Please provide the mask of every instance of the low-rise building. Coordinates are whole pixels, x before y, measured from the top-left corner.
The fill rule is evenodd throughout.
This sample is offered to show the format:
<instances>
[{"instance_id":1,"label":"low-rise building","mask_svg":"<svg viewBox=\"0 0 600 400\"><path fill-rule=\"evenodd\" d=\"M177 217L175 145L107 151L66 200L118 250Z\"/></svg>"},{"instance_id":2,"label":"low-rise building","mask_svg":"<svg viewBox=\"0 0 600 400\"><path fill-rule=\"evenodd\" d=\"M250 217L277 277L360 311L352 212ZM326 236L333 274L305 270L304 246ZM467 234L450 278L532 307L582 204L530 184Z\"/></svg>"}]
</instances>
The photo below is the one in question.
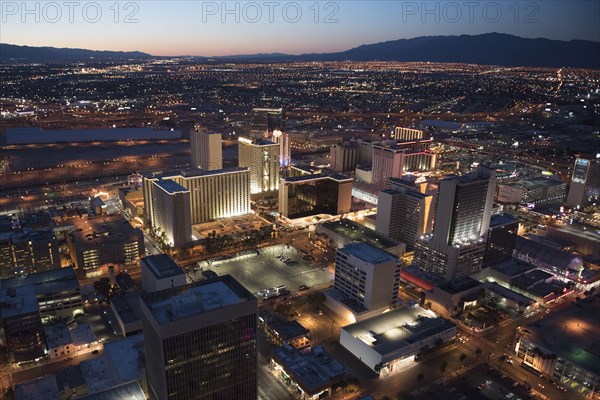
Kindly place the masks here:
<instances>
[{"instance_id":1,"label":"low-rise building","mask_svg":"<svg viewBox=\"0 0 600 400\"><path fill-rule=\"evenodd\" d=\"M301 400L316 400L325 398L329 396L333 393L332 388L342 383L346 373L346 368L338 361L319 346L303 351L294 348L287 344L272 351L272 355L271 364L274 369L279 372L282 379L288 384L292 386L294 394Z\"/></svg>"},{"instance_id":2,"label":"low-rise building","mask_svg":"<svg viewBox=\"0 0 600 400\"><path fill-rule=\"evenodd\" d=\"M297 349L300 349L310 347L311 343L311 334L309 330L304 327L298 322L294 320L285 320L270 313L262 311L259 311L258 316L258 327L264 331L275 345L280 346L287 344Z\"/></svg>"},{"instance_id":3,"label":"low-rise building","mask_svg":"<svg viewBox=\"0 0 600 400\"><path fill-rule=\"evenodd\" d=\"M178 266L169 255L165 254L144 257L141 262L142 272L142 288L145 293L149 293L178 286L182 286L186 284L186 276L185 271Z\"/></svg>"},{"instance_id":4,"label":"low-rise building","mask_svg":"<svg viewBox=\"0 0 600 400\"><path fill-rule=\"evenodd\" d=\"M425 348L433 348L438 343L443 343L454 339L457 333L457 326L446 319L439 317L432 311L417 306L410 308L403 308L388 312L375 317L343 327L340 331L340 344L371 369L378 373L383 372L388 373L408 363L414 362L414 357Z\"/></svg>"},{"instance_id":5,"label":"low-rise building","mask_svg":"<svg viewBox=\"0 0 600 400\"><path fill-rule=\"evenodd\" d=\"M600 335L600 324L598 318L600 314L600 296L594 296L578 302L524 327L519 332L519 337L515 350L518 357L522 360L524 365L537 371L571 388L587 398L594 398L600 394L600 353L598 342Z\"/></svg>"}]
</instances>

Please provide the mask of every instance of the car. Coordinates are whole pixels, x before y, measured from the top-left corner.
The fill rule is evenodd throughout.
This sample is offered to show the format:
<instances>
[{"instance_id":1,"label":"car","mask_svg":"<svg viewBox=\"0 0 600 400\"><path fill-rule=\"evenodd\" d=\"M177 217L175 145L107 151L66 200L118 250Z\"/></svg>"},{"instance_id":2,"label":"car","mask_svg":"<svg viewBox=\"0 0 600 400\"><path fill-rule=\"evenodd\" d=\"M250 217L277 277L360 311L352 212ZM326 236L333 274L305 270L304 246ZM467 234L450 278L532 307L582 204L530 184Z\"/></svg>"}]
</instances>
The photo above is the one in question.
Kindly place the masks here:
<instances>
[{"instance_id":1,"label":"car","mask_svg":"<svg viewBox=\"0 0 600 400\"><path fill-rule=\"evenodd\" d=\"M507 359L506 362L512 365L514 364L514 360L510 359Z\"/></svg>"},{"instance_id":2,"label":"car","mask_svg":"<svg viewBox=\"0 0 600 400\"><path fill-rule=\"evenodd\" d=\"M514 393L510 392L512 393L508 393L505 397L508 399L510 399L514 397Z\"/></svg>"},{"instance_id":3,"label":"car","mask_svg":"<svg viewBox=\"0 0 600 400\"><path fill-rule=\"evenodd\" d=\"M308 286L303 284L304 285L300 285L298 290L301 291L307 290L311 288L309 287Z\"/></svg>"},{"instance_id":4,"label":"car","mask_svg":"<svg viewBox=\"0 0 600 400\"><path fill-rule=\"evenodd\" d=\"M99 350L97 349L95 350L94 351L93 349L92 354L96 355L99 354Z\"/></svg>"},{"instance_id":5,"label":"car","mask_svg":"<svg viewBox=\"0 0 600 400\"><path fill-rule=\"evenodd\" d=\"M515 387L516 387L520 384L519 383L515 381L512 386Z\"/></svg>"},{"instance_id":6,"label":"car","mask_svg":"<svg viewBox=\"0 0 600 400\"><path fill-rule=\"evenodd\" d=\"M491 385L493 382L490 380L486 380L486 385Z\"/></svg>"},{"instance_id":7,"label":"car","mask_svg":"<svg viewBox=\"0 0 600 400\"><path fill-rule=\"evenodd\" d=\"M453 387L452 386L449 390L450 393L452 393L456 392L457 389Z\"/></svg>"},{"instance_id":8,"label":"car","mask_svg":"<svg viewBox=\"0 0 600 400\"><path fill-rule=\"evenodd\" d=\"M501 379L502 377L502 379L506 378L506 376L503 372L500 376Z\"/></svg>"}]
</instances>

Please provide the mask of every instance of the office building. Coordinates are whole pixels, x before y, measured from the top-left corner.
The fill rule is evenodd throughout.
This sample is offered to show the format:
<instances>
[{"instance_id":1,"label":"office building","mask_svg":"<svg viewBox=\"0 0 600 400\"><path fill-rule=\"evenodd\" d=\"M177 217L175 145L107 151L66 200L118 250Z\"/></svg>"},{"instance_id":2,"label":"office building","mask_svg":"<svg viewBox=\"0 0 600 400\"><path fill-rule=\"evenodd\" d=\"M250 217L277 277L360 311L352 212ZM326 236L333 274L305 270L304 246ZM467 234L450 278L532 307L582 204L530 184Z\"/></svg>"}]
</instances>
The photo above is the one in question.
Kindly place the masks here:
<instances>
[{"instance_id":1,"label":"office building","mask_svg":"<svg viewBox=\"0 0 600 400\"><path fill-rule=\"evenodd\" d=\"M588 158L577 158L576 160L571 178L571 182L566 202L573 206L580 206L595 201L597 201L600 196L600 159L597 155L596 159Z\"/></svg>"},{"instance_id":2,"label":"office building","mask_svg":"<svg viewBox=\"0 0 600 400\"><path fill-rule=\"evenodd\" d=\"M454 339L457 333L457 326L449 321L438 316L434 312L416 306L409 308L403 308L391 311L369 319L340 328L340 344L367 366L379 374L388 374L414 363L415 357L421 352L424 347L433 348L440 339L444 343Z\"/></svg>"},{"instance_id":3,"label":"office building","mask_svg":"<svg viewBox=\"0 0 600 400\"><path fill-rule=\"evenodd\" d=\"M449 280L477 272L481 268L485 251L485 242L488 232L496 185L495 170L481 166L474 173L466 175L447 178L440 181L437 199L435 223L432 236L428 235L416 242L413 263L425 271L430 272Z\"/></svg>"},{"instance_id":4,"label":"office building","mask_svg":"<svg viewBox=\"0 0 600 400\"><path fill-rule=\"evenodd\" d=\"M211 399L234 400L256 400L258 396L257 385L257 299L229 275L213 279L142 295L141 307L145 349L154 349L146 352L146 361L148 388L151 399L172 400L198 400Z\"/></svg>"},{"instance_id":5,"label":"office building","mask_svg":"<svg viewBox=\"0 0 600 400\"><path fill-rule=\"evenodd\" d=\"M148 227L159 228L157 217L158 210L154 209L153 200L156 190L161 190L155 183L160 180L166 181L170 180L189 191L190 220L192 225L250 213L250 170L246 168L233 168L211 171L204 171L197 168L190 168L185 170L160 173L152 173L144 175L143 186L145 208L144 213L144 220Z\"/></svg>"},{"instance_id":6,"label":"office building","mask_svg":"<svg viewBox=\"0 0 600 400\"><path fill-rule=\"evenodd\" d=\"M145 293L149 293L184 285L186 284L186 276L185 271L178 266L168 254L162 254L145 257L141 260L142 280L142 288Z\"/></svg>"},{"instance_id":7,"label":"office building","mask_svg":"<svg viewBox=\"0 0 600 400\"><path fill-rule=\"evenodd\" d=\"M400 266L397 256L364 243L353 243L337 250L335 268L334 289L343 296L342 303L357 314L369 310L376 310L386 308L394 308L397 304L400 270Z\"/></svg>"},{"instance_id":8,"label":"office building","mask_svg":"<svg viewBox=\"0 0 600 400\"><path fill-rule=\"evenodd\" d=\"M42 319L51 318L70 318L77 312L82 311L83 307L79 282L73 268L67 267L35 273L24 277L18 277L3 280L1 285L5 288L17 288L23 286L32 286L34 295L33 300L37 303L39 315Z\"/></svg>"},{"instance_id":9,"label":"office building","mask_svg":"<svg viewBox=\"0 0 600 400\"><path fill-rule=\"evenodd\" d=\"M424 131L420 130L403 127L396 127L393 134L393 139L397 140L408 141L418 140L423 139L424 135Z\"/></svg>"},{"instance_id":10,"label":"office building","mask_svg":"<svg viewBox=\"0 0 600 400\"><path fill-rule=\"evenodd\" d=\"M291 144L289 135L279 130L274 130L270 137L271 140L279 145L279 149L280 167L287 167L291 165Z\"/></svg>"},{"instance_id":11,"label":"office building","mask_svg":"<svg viewBox=\"0 0 600 400\"><path fill-rule=\"evenodd\" d=\"M207 129L197 124L190 133L191 138L192 160L193 165L204 170L220 170L223 168L222 147L222 138L220 133L207 131Z\"/></svg>"},{"instance_id":12,"label":"office building","mask_svg":"<svg viewBox=\"0 0 600 400\"><path fill-rule=\"evenodd\" d=\"M341 173L355 170L358 163L358 146L352 143L344 143L342 144L335 144L330 147L330 168L335 171Z\"/></svg>"},{"instance_id":13,"label":"office building","mask_svg":"<svg viewBox=\"0 0 600 400\"><path fill-rule=\"evenodd\" d=\"M238 143L239 166L249 168L250 172L250 193L254 194L273 191L278 189L280 173L280 166L279 153L280 145L265 139L256 139L252 140L244 138L239 138Z\"/></svg>"},{"instance_id":14,"label":"office building","mask_svg":"<svg viewBox=\"0 0 600 400\"><path fill-rule=\"evenodd\" d=\"M119 214L113 215L103 215L85 218L73 218L72 223L75 229L68 234L66 238L71 257L80 275L100 275L106 273L109 265L118 266L124 269L139 265L140 258L144 252L144 241L142 231L138 228L134 228Z\"/></svg>"},{"instance_id":15,"label":"office building","mask_svg":"<svg viewBox=\"0 0 600 400\"><path fill-rule=\"evenodd\" d=\"M519 218L506 214L492 215L487 237L484 258L484 266L491 266L511 259L515 248L516 241L519 224Z\"/></svg>"},{"instance_id":16,"label":"office building","mask_svg":"<svg viewBox=\"0 0 600 400\"><path fill-rule=\"evenodd\" d=\"M172 247L181 247L192 240L190 191L173 180L167 180L159 179L153 182L154 186L153 192L154 196L150 199L155 218L155 226L160 228L159 235L166 244Z\"/></svg>"},{"instance_id":17,"label":"office building","mask_svg":"<svg viewBox=\"0 0 600 400\"><path fill-rule=\"evenodd\" d=\"M420 193L417 188L406 185L398 184L392 184L391 188L380 191L378 197L378 202L376 224L376 230L381 233L393 239L406 244L409 249L413 248L416 240L429 232L430 213L433 196Z\"/></svg>"},{"instance_id":18,"label":"office building","mask_svg":"<svg viewBox=\"0 0 600 400\"><path fill-rule=\"evenodd\" d=\"M3 286L0 290L0 319L6 344L11 362L21 362L30 361L44 356L46 347L44 332L37 302L35 298L35 292L32 285L25 285L10 287Z\"/></svg>"},{"instance_id":19,"label":"office building","mask_svg":"<svg viewBox=\"0 0 600 400\"><path fill-rule=\"evenodd\" d=\"M262 136L266 133L270 133L276 130L283 131L285 127L284 124L285 114L282 108L254 108L252 111L252 121L251 128L253 137L258 138Z\"/></svg>"},{"instance_id":20,"label":"office building","mask_svg":"<svg viewBox=\"0 0 600 400\"><path fill-rule=\"evenodd\" d=\"M322 174L305 175L281 179L279 194L279 213L284 217L292 219L321 214L338 215L351 211L352 179L340 174L329 175L321 173Z\"/></svg>"},{"instance_id":21,"label":"office building","mask_svg":"<svg viewBox=\"0 0 600 400\"><path fill-rule=\"evenodd\" d=\"M4 279L12 277L16 275L30 274L53 269L60 268L61 263L57 237L51 229L47 230L37 231L26 230L15 232L7 232L0 234L0 277Z\"/></svg>"}]
</instances>

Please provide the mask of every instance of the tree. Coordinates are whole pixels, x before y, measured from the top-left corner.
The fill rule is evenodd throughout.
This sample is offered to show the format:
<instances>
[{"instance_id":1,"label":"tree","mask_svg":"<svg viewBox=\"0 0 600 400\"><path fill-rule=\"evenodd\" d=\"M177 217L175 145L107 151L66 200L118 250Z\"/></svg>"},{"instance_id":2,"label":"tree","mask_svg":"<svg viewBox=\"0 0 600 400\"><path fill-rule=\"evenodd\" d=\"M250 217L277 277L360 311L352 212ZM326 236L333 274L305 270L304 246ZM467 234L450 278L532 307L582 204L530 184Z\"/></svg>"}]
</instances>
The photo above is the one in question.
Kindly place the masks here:
<instances>
[{"instance_id":1,"label":"tree","mask_svg":"<svg viewBox=\"0 0 600 400\"><path fill-rule=\"evenodd\" d=\"M346 384L346 388L345 388L348 393L355 393L360 391L361 389L360 381L355 377L352 377L347 380Z\"/></svg>"},{"instance_id":2,"label":"tree","mask_svg":"<svg viewBox=\"0 0 600 400\"><path fill-rule=\"evenodd\" d=\"M482 349L481 348L477 348L475 352L477 357L478 360L482 352Z\"/></svg>"},{"instance_id":3,"label":"tree","mask_svg":"<svg viewBox=\"0 0 600 400\"><path fill-rule=\"evenodd\" d=\"M447 368L448 364L449 363L445 360L444 359L441 365L440 364L440 369L441 375L443 378L443 375Z\"/></svg>"},{"instance_id":4,"label":"tree","mask_svg":"<svg viewBox=\"0 0 600 400\"><path fill-rule=\"evenodd\" d=\"M418 382L418 386L420 390L420 388L421 384L424 379L424 373L419 373L416 378Z\"/></svg>"},{"instance_id":5,"label":"tree","mask_svg":"<svg viewBox=\"0 0 600 400\"><path fill-rule=\"evenodd\" d=\"M112 287L110 281L110 279L106 277L103 277L93 283L94 288L98 294L102 295L106 298L108 299L110 294L111 288Z\"/></svg>"},{"instance_id":6,"label":"tree","mask_svg":"<svg viewBox=\"0 0 600 400\"><path fill-rule=\"evenodd\" d=\"M326 296L321 292L314 292L307 296L307 303L311 306L315 308L317 308L321 306L326 300Z\"/></svg>"},{"instance_id":7,"label":"tree","mask_svg":"<svg viewBox=\"0 0 600 400\"><path fill-rule=\"evenodd\" d=\"M463 364L467 357L468 356L464 353L462 353L460 357L459 358L460 362L461 360L461 364Z\"/></svg>"}]
</instances>

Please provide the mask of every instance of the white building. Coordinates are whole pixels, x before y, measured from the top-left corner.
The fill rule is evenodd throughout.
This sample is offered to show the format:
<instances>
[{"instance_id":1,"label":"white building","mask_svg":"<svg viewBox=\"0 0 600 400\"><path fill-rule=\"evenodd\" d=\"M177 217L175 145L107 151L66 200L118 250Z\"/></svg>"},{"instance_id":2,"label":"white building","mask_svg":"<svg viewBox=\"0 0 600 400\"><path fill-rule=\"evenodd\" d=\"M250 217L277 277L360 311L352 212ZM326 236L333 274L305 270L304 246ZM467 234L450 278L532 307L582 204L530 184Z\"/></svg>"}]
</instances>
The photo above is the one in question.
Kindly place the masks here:
<instances>
[{"instance_id":1,"label":"white building","mask_svg":"<svg viewBox=\"0 0 600 400\"><path fill-rule=\"evenodd\" d=\"M407 364L414 362L415 356L426 347L430 349L434 348L439 341L446 342L454 338L457 333L457 327L451 322L438 316L431 311L417 306L412 308L404 308L388 312L372 318L340 328L340 344L370 368L379 373L389 373Z\"/></svg>"},{"instance_id":2,"label":"white building","mask_svg":"<svg viewBox=\"0 0 600 400\"><path fill-rule=\"evenodd\" d=\"M356 314L363 312L384 309L389 307L394 308L397 302L400 274L400 264L396 256L365 243L360 242L350 244L338 250L336 256L334 286L335 291L343 296L342 303Z\"/></svg>"},{"instance_id":3,"label":"white building","mask_svg":"<svg viewBox=\"0 0 600 400\"><path fill-rule=\"evenodd\" d=\"M186 284L186 273L166 254L145 257L141 260L142 286L144 292L149 293L178 286L182 286Z\"/></svg>"},{"instance_id":4,"label":"white building","mask_svg":"<svg viewBox=\"0 0 600 400\"><path fill-rule=\"evenodd\" d=\"M154 188L153 192L154 196L150 199L155 217L154 222L154 226L161 229L159 234L163 234L167 244L173 247L180 247L191 241L192 237L190 199L190 191L173 180L167 180L159 179L153 182Z\"/></svg>"},{"instance_id":5,"label":"white building","mask_svg":"<svg viewBox=\"0 0 600 400\"><path fill-rule=\"evenodd\" d=\"M420 130L403 127L396 127L393 136L394 140L414 140L423 139L424 135L424 131Z\"/></svg>"},{"instance_id":6,"label":"white building","mask_svg":"<svg viewBox=\"0 0 600 400\"><path fill-rule=\"evenodd\" d=\"M239 167L249 168L250 172L250 193L253 194L278 190L280 173L280 145L265 139L256 139L252 140L244 138L238 138Z\"/></svg>"}]
</instances>

